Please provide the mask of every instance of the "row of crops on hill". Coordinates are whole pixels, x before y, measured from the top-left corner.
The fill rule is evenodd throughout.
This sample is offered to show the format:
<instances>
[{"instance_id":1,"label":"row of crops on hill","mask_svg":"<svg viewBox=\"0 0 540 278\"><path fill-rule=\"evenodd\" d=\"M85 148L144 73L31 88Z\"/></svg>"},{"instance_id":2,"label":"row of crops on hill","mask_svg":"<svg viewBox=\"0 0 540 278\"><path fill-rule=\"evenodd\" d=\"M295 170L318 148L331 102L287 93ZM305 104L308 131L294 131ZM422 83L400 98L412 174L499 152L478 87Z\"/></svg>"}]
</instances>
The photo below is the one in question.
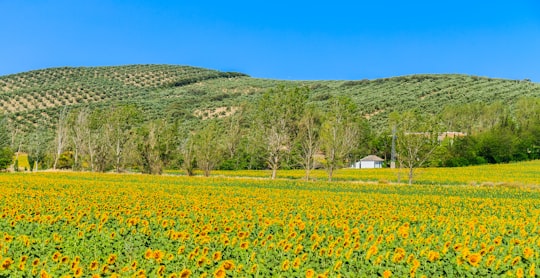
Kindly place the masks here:
<instances>
[{"instance_id":1,"label":"row of crops on hill","mask_svg":"<svg viewBox=\"0 0 540 278\"><path fill-rule=\"evenodd\" d=\"M540 97L540 85L526 81L514 81L499 79L484 78L462 75L417 75L360 82L351 81L345 82L338 88L334 89L339 94L351 95L357 103L361 104L363 114L368 115L375 114L373 120L378 123L382 123L389 113L396 110L402 111L413 108L429 113L438 114L444 106L450 105L465 104L473 102L484 103L491 103L495 101L500 101L509 104L524 96Z\"/></svg>"},{"instance_id":2,"label":"row of crops on hill","mask_svg":"<svg viewBox=\"0 0 540 278\"><path fill-rule=\"evenodd\" d=\"M524 189L451 186L422 186L370 185L351 183L302 182L286 180L276 181L248 179L180 177L161 177L80 173L40 173L31 175L2 173L0 197L0 276L17 277L208 277L439 277L536 277L540 271L540 219L539 192Z\"/></svg>"},{"instance_id":3,"label":"row of crops on hill","mask_svg":"<svg viewBox=\"0 0 540 278\"><path fill-rule=\"evenodd\" d=\"M238 73L225 73L206 69L187 66L157 65L134 65L132 66L100 67L83 67L73 68L69 67L48 69L32 71L20 74L11 75L0 77L0 92L10 92L17 91L21 89L31 89L43 87L53 87L64 86L71 83L92 84L98 84L102 81L107 80L111 82L142 88L150 88L167 87L171 86L191 83L207 79L210 76L246 76Z\"/></svg>"},{"instance_id":4,"label":"row of crops on hill","mask_svg":"<svg viewBox=\"0 0 540 278\"><path fill-rule=\"evenodd\" d=\"M219 78L237 78L245 75L237 73L222 72L186 66L143 65L139 66L106 67L84 68L61 68L33 71L25 73L0 77L0 109L9 115L12 120L18 123L23 130L28 130L49 123L51 118L56 118L62 106L70 106L74 108L86 106L94 108L116 104L149 103L145 106L152 106L155 102L166 101L158 97L152 98L153 92L160 91L167 88L181 87L202 81ZM149 108L153 112L159 112L160 106Z\"/></svg>"},{"instance_id":5,"label":"row of crops on hill","mask_svg":"<svg viewBox=\"0 0 540 278\"><path fill-rule=\"evenodd\" d=\"M369 119L373 126L385 126L389 112L418 109L428 113L439 113L446 105L456 105L474 102L487 103L498 101L511 104L520 97L528 96L535 97L540 96L540 86L527 80L520 81L497 79L463 75L417 75L371 80L345 81L284 81L250 78L238 73L227 73L193 67L161 65L136 65L132 66L75 68L58 68L41 70L0 77L0 109L25 130L29 130L47 123L58 116L58 107L67 106L80 107L84 106L97 107L109 106L115 104L134 104L143 107L149 119L172 117L192 117L197 110L206 110L218 107L235 107L251 101L261 93L278 85L295 86L307 86L312 90L312 101L324 102L332 96L343 95L351 97L360 108L360 115Z\"/></svg>"}]
</instances>

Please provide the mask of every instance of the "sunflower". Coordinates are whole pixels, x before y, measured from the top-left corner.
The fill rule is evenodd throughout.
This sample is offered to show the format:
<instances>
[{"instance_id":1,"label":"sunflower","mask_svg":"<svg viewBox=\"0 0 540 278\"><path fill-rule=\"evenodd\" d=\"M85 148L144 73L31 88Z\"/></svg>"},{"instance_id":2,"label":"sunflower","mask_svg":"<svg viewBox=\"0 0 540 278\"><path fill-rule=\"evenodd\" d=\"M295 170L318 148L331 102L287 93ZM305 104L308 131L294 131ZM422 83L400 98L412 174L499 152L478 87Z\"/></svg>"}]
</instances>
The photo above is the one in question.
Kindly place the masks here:
<instances>
[{"instance_id":1,"label":"sunflower","mask_svg":"<svg viewBox=\"0 0 540 278\"><path fill-rule=\"evenodd\" d=\"M14 262L11 258L7 258L3 260L1 265L0 266L0 270L5 270L9 268Z\"/></svg>"},{"instance_id":2,"label":"sunflower","mask_svg":"<svg viewBox=\"0 0 540 278\"><path fill-rule=\"evenodd\" d=\"M232 270L236 267L235 266L234 262L230 260L227 260L222 263L222 268L226 270Z\"/></svg>"},{"instance_id":3,"label":"sunflower","mask_svg":"<svg viewBox=\"0 0 540 278\"><path fill-rule=\"evenodd\" d=\"M156 274L157 272L158 276L162 276L163 275L165 271L165 267L164 265L160 265L156 270Z\"/></svg>"},{"instance_id":4,"label":"sunflower","mask_svg":"<svg viewBox=\"0 0 540 278\"><path fill-rule=\"evenodd\" d=\"M202 256L197 260L196 265L199 267L201 267L205 265L207 261L207 259L204 255Z\"/></svg>"},{"instance_id":5,"label":"sunflower","mask_svg":"<svg viewBox=\"0 0 540 278\"><path fill-rule=\"evenodd\" d=\"M420 261L416 260L418 259L413 259L413 262L412 260L413 267L418 268L420 265Z\"/></svg>"},{"instance_id":6,"label":"sunflower","mask_svg":"<svg viewBox=\"0 0 540 278\"><path fill-rule=\"evenodd\" d=\"M310 278L315 277L315 271L312 269L308 269L305 274L306 274L306 278Z\"/></svg>"},{"instance_id":7,"label":"sunflower","mask_svg":"<svg viewBox=\"0 0 540 278\"><path fill-rule=\"evenodd\" d=\"M6 233L4 233L4 241L8 243L12 241L14 237Z\"/></svg>"},{"instance_id":8,"label":"sunflower","mask_svg":"<svg viewBox=\"0 0 540 278\"><path fill-rule=\"evenodd\" d=\"M486 261L486 266L490 267L492 265L496 258L494 255L490 255L490 257L489 255Z\"/></svg>"},{"instance_id":9,"label":"sunflower","mask_svg":"<svg viewBox=\"0 0 540 278\"><path fill-rule=\"evenodd\" d=\"M385 270L382 275L382 277L387 278L392 276L392 272L389 270Z\"/></svg>"},{"instance_id":10,"label":"sunflower","mask_svg":"<svg viewBox=\"0 0 540 278\"><path fill-rule=\"evenodd\" d=\"M428 260L431 262L433 262L439 259L440 258L440 254L438 252L434 251L430 251L428 254Z\"/></svg>"},{"instance_id":11,"label":"sunflower","mask_svg":"<svg viewBox=\"0 0 540 278\"><path fill-rule=\"evenodd\" d=\"M114 264L117 258L117 255L115 254L111 254L108 256L107 263L108 264Z\"/></svg>"},{"instance_id":12,"label":"sunflower","mask_svg":"<svg viewBox=\"0 0 540 278\"><path fill-rule=\"evenodd\" d=\"M301 259L298 257L296 257L293 262L292 266L293 268L298 269L301 263Z\"/></svg>"},{"instance_id":13,"label":"sunflower","mask_svg":"<svg viewBox=\"0 0 540 278\"><path fill-rule=\"evenodd\" d=\"M89 269L93 271L98 269L99 267L99 263L95 260L91 262L89 266Z\"/></svg>"},{"instance_id":14,"label":"sunflower","mask_svg":"<svg viewBox=\"0 0 540 278\"><path fill-rule=\"evenodd\" d=\"M288 259L287 259L284 261L283 262L281 266L281 270L283 271L287 271L290 267L290 263Z\"/></svg>"},{"instance_id":15,"label":"sunflower","mask_svg":"<svg viewBox=\"0 0 540 278\"><path fill-rule=\"evenodd\" d=\"M521 261L521 257L519 256L517 256L512 260L511 265L514 266L520 262Z\"/></svg>"},{"instance_id":16,"label":"sunflower","mask_svg":"<svg viewBox=\"0 0 540 278\"><path fill-rule=\"evenodd\" d=\"M249 247L249 242L245 241L240 244L240 248L245 250L246 249Z\"/></svg>"},{"instance_id":17,"label":"sunflower","mask_svg":"<svg viewBox=\"0 0 540 278\"><path fill-rule=\"evenodd\" d=\"M145 259L151 259L153 256L153 250L149 248L145 251L144 255Z\"/></svg>"},{"instance_id":18,"label":"sunflower","mask_svg":"<svg viewBox=\"0 0 540 278\"><path fill-rule=\"evenodd\" d=\"M339 271L339 269L341 269L343 262L341 261L337 261L334 265L333 270L335 271Z\"/></svg>"},{"instance_id":19,"label":"sunflower","mask_svg":"<svg viewBox=\"0 0 540 278\"><path fill-rule=\"evenodd\" d=\"M214 277L217 278L222 278L226 277L226 272L224 268L222 267L218 268L214 273Z\"/></svg>"},{"instance_id":20,"label":"sunflower","mask_svg":"<svg viewBox=\"0 0 540 278\"><path fill-rule=\"evenodd\" d=\"M179 277L182 278L187 278L191 276L192 272L188 269L183 269L180 273Z\"/></svg>"},{"instance_id":21,"label":"sunflower","mask_svg":"<svg viewBox=\"0 0 540 278\"><path fill-rule=\"evenodd\" d=\"M78 267L77 267L74 272L74 276L77 277L81 277L83 273L83 272L82 268Z\"/></svg>"},{"instance_id":22,"label":"sunflower","mask_svg":"<svg viewBox=\"0 0 540 278\"><path fill-rule=\"evenodd\" d=\"M524 276L524 272L523 267L522 269L521 267L517 269L516 272L516 277L519 278L523 278Z\"/></svg>"},{"instance_id":23,"label":"sunflower","mask_svg":"<svg viewBox=\"0 0 540 278\"><path fill-rule=\"evenodd\" d=\"M392 262L397 263L401 262L404 258L405 257L404 253L395 253L393 257L392 258Z\"/></svg>"},{"instance_id":24,"label":"sunflower","mask_svg":"<svg viewBox=\"0 0 540 278\"><path fill-rule=\"evenodd\" d=\"M250 269L251 274L252 273L255 273L257 271L258 265L257 264L253 264Z\"/></svg>"},{"instance_id":25,"label":"sunflower","mask_svg":"<svg viewBox=\"0 0 540 278\"><path fill-rule=\"evenodd\" d=\"M59 258L60 260L61 254L61 253L57 251L57 252L54 253L52 257L52 260L56 262L58 262Z\"/></svg>"},{"instance_id":26,"label":"sunflower","mask_svg":"<svg viewBox=\"0 0 540 278\"><path fill-rule=\"evenodd\" d=\"M164 258L165 254L163 251L159 250L155 250L152 257L158 261L160 261Z\"/></svg>"},{"instance_id":27,"label":"sunflower","mask_svg":"<svg viewBox=\"0 0 540 278\"><path fill-rule=\"evenodd\" d=\"M366 256L366 260L369 260L371 256L375 255L377 253L378 249L376 245L374 245L370 247L367 252Z\"/></svg>"},{"instance_id":28,"label":"sunflower","mask_svg":"<svg viewBox=\"0 0 540 278\"><path fill-rule=\"evenodd\" d=\"M468 260L469 264L475 267L477 267L481 261L482 260L482 256L478 253L472 253L474 254L469 254L467 257L467 262Z\"/></svg>"},{"instance_id":29,"label":"sunflower","mask_svg":"<svg viewBox=\"0 0 540 278\"><path fill-rule=\"evenodd\" d=\"M531 257L534 256L534 250L528 247L526 247L523 252L523 256L526 260L527 259Z\"/></svg>"},{"instance_id":30,"label":"sunflower","mask_svg":"<svg viewBox=\"0 0 540 278\"><path fill-rule=\"evenodd\" d=\"M53 277L49 274L48 274L46 270L42 269L40 272L39 277L42 278L48 278Z\"/></svg>"},{"instance_id":31,"label":"sunflower","mask_svg":"<svg viewBox=\"0 0 540 278\"><path fill-rule=\"evenodd\" d=\"M216 262L221 260L222 256L222 255L221 251L217 251L213 253L212 258L215 262L216 260Z\"/></svg>"}]
</instances>

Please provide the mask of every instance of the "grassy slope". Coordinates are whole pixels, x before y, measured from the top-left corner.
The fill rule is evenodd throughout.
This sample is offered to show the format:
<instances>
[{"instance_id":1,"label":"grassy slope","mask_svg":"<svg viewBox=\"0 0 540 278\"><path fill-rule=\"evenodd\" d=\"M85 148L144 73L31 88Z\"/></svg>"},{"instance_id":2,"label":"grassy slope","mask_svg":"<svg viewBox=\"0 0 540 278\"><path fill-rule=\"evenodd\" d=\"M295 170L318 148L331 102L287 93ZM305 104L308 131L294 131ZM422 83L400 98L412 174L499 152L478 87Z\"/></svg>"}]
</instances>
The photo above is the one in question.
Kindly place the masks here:
<instances>
[{"instance_id":1,"label":"grassy slope","mask_svg":"<svg viewBox=\"0 0 540 278\"><path fill-rule=\"evenodd\" d=\"M211 114L218 107L232 107L251 100L256 95L279 84L288 85L304 85L312 88L311 100L323 102L331 95L348 95L358 103L362 114L376 124L383 124L390 111L418 108L430 112L439 112L444 105L474 102L491 102L499 100L509 104L522 96L540 96L540 84L523 81L507 80L461 75L417 75L371 80L347 81L286 81L251 78L242 74L226 73L206 69L184 66L154 65L131 65L133 66L78 68L54 68L28 72L0 77L0 111L6 113L24 129L53 123L56 116L63 106L76 107L80 106L105 107L115 103L137 104L143 110L148 118L169 117L188 117L194 115L195 111L206 111Z\"/></svg>"}]
</instances>

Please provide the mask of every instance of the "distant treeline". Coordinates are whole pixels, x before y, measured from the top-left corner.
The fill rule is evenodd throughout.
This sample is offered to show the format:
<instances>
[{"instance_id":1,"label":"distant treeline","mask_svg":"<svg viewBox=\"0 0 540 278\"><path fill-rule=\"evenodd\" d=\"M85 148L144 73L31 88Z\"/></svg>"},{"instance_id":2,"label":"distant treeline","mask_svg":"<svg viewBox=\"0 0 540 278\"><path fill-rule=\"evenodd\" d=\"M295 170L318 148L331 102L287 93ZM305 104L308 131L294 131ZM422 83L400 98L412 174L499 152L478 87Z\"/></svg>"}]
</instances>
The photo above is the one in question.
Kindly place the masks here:
<instances>
[{"instance_id":1,"label":"distant treeline","mask_svg":"<svg viewBox=\"0 0 540 278\"><path fill-rule=\"evenodd\" d=\"M476 103L445 107L440 114L430 114L418 109L390 115L387 126L379 126L370 124L353 100L346 96L327 95L322 101L308 101L312 88L278 86L232 110L212 118L199 117L146 120L143 107L135 105L116 105L93 109L88 108L62 109L54 123L54 129L38 128L26 134L4 120L1 127L2 169L11 165L14 152L27 152L32 170L49 168L94 171L134 171L159 175L165 169L184 169L190 176L197 167L207 175L214 169L272 169L274 178L278 169L305 168L307 179L312 168L326 168L331 179L333 170L348 166L365 155L374 154L384 158L388 166L392 156L392 141L394 140L397 166L412 168L420 166L448 167L540 159L540 99L528 97L520 99L511 107L501 101L490 104ZM439 137L442 132L460 132L458 136ZM419 145L415 153L410 152L413 144ZM429 134L430 136L413 136L409 134ZM413 138L422 138L417 142L411 142Z\"/></svg>"}]
</instances>

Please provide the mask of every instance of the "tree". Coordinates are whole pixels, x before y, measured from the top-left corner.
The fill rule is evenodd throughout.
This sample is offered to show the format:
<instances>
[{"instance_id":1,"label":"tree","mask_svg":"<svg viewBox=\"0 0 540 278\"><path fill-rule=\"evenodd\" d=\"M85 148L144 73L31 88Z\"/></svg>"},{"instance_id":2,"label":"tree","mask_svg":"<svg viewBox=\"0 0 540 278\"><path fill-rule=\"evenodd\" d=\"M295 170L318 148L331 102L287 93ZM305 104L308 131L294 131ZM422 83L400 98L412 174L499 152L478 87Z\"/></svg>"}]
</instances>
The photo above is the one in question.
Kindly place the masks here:
<instances>
[{"instance_id":1,"label":"tree","mask_svg":"<svg viewBox=\"0 0 540 278\"><path fill-rule=\"evenodd\" d=\"M187 176L194 176L195 160L195 151L194 136L195 136L193 132L189 132L185 137L180 140L180 146L179 146L182 159L182 167L186 172Z\"/></svg>"},{"instance_id":2,"label":"tree","mask_svg":"<svg viewBox=\"0 0 540 278\"><path fill-rule=\"evenodd\" d=\"M120 172L126 161L125 160L126 145L130 141L133 134L133 130L139 119L140 115L139 111L133 106L120 106L118 107L114 107L109 110L107 114L107 119L105 125L105 137L108 140L113 159L113 162L116 172Z\"/></svg>"},{"instance_id":3,"label":"tree","mask_svg":"<svg viewBox=\"0 0 540 278\"><path fill-rule=\"evenodd\" d=\"M54 156L53 169L56 170L58 165L59 160L65 148L68 141L68 112L66 108L64 108L59 115L58 121L57 123L54 141Z\"/></svg>"},{"instance_id":4,"label":"tree","mask_svg":"<svg viewBox=\"0 0 540 278\"><path fill-rule=\"evenodd\" d=\"M89 127L86 131L85 138L86 138L85 143L88 154L91 171L103 172L106 171L111 159L108 152L110 143L105 136L105 122L107 121L108 113L100 109L96 109L89 114Z\"/></svg>"},{"instance_id":5,"label":"tree","mask_svg":"<svg viewBox=\"0 0 540 278\"><path fill-rule=\"evenodd\" d=\"M330 109L326 113L324 121L322 125L320 138L321 142L321 147L324 153L325 157L324 165L328 174L328 180L331 181L333 176L333 172L338 168L342 166L349 154L357 147L360 140L360 130L359 118L357 118L357 108L350 98L344 97L336 97L330 100Z\"/></svg>"},{"instance_id":6,"label":"tree","mask_svg":"<svg viewBox=\"0 0 540 278\"><path fill-rule=\"evenodd\" d=\"M272 171L271 179L275 179L277 175L277 171L281 166L286 156L290 153L293 146L293 142L297 136L299 130L298 123L303 113L308 94L307 88L288 88L281 86L265 93L258 101L256 105L255 126L252 128L261 130L263 143L266 149L266 160L269 167Z\"/></svg>"},{"instance_id":7,"label":"tree","mask_svg":"<svg viewBox=\"0 0 540 278\"><path fill-rule=\"evenodd\" d=\"M518 138L512 133L510 129L502 127L499 127L483 133L479 136L480 140L479 145L479 154L486 159L488 163L506 163L511 161L515 152L515 148Z\"/></svg>"},{"instance_id":8,"label":"tree","mask_svg":"<svg viewBox=\"0 0 540 278\"><path fill-rule=\"evenodd\" d=\"M49 131L45 129L38 129L29 134L27 137L26 149L28 153L28 157L30 165L33 171L39 171L39 166L45 159L47 152L47 146L53 139L53 134Z\"/></svg>"},{"instance_id":9,"label":"tree","mask_svg":"<svg viewBox=\"0 0 540 278\"><path fill-rule=\"evenodd\" d=\"M86 141L90 139L90 132L89 119L90 113L88 109L84 108L77 111L73 111L69 116L69 132L72 144L73 144L73 155L74 159L73 170L80 170L82 166L81 165L80 157L85 155L87 152L87 145Z\"/></svg>"},{"instance_id":10,"label":"tree","mask_svg":"<svg viewBox=\"0 0 540 278\"><path fill-rule=\"evenodd\" d=\"M194 146L195 156L197 163L198 167L203 170L205 176L208 177L210 173L219 162L222 156L223 151L223 147L220 145L222 130L216 122L212 121L205 125L195 136Z\"/></svg>"},{"instance_id":11,"label":"tree","mask_svg":"<svg viewBox=\"0 0 540 278\"><path fill-rule=\"evenodd\" d=\"M163 163L161 159L162 130L166 127L166 123L161 120L156 120L148 123L139 128L138 133L139 137L137 139L137 147L140 157L142 164L142 169L144 173L153 174L161 174L163 170Z\"/></svg>"},{"instance_id":12,"label":"tree","mask_svg":"<svg viewBox=\"0 0 540 278\"><path fill-rule=\"evenodd\" d=\"M311 106L306 109L299 123L299 132L298 139L299 149L298 154L301 164L305 170L305 179L309 181L310 177L310 172L315 168L315 156L319 150L320 146L320 140L319 142L321 123L321 117L315 106Z\"/></svg>"},{"instance_id":13,"label":"tree","mask_svg":"<svg viewBox=\"0 0 540 278\"><path fill-rule=\"evenodd\" d=\"M239 169L239 158L238 156L242 141L243 133L241 123L243 119L243 115L242 111L238 111L232 115L227 117L223 119L223 134L222 139L224 150L224 154L225 158L224 164L227 164L228 169Z\"/></svg>"},{"instance_id":14,"label":"tree","mask_svg":"<svg viewBox=\"0 0 540 278\"><path fill-rule=\"evenodd\" d=\"M428 115L424 115L412 110L400 114L395 112L390 115L390 123L396 126L396 144L397 158L400 165L408 169L408 182L410 186L413 182L414 170L422 166L430 157L438 145L438 139L439 129L435 118Z\"/></svg>"},{"instance_id":15,"label":"tree","mask_svg":"<svg viewBox=\"0 0 540 278\"><path fill-rule=\"evenodd\" d=\"M13 160L13 156L14 154L12 150L8 147L2 147L4 148L0 148L0 170L4 170L6 169L12 164Z\"/></svg>"},{"instance_id":16,"label":"tree","mask_svg":"<svg viewBox=\"0 0 540 278\"><path fill-rule=\"evenodd\" d=\"M178 143L177 148L177 152L179 155L180 164L182 168L188 176L193 176L196 164L195 157L195 132L193 132L199 123L195 123L189 122L183 121L185 122L175 124L176 131Z\"/></svg>"},{"instance_id":17,"label":"tree","mask_svg":"<svg viewBox=\"0 0 540 278\"><path fill-rule=\"evenodd\" d=\"M13 152L11 148L10 149L9 132L6 118L2 116L0 116L0 170L4 170L6 169L10 166L13 161Z\"/></svg>"}]
</instances>

